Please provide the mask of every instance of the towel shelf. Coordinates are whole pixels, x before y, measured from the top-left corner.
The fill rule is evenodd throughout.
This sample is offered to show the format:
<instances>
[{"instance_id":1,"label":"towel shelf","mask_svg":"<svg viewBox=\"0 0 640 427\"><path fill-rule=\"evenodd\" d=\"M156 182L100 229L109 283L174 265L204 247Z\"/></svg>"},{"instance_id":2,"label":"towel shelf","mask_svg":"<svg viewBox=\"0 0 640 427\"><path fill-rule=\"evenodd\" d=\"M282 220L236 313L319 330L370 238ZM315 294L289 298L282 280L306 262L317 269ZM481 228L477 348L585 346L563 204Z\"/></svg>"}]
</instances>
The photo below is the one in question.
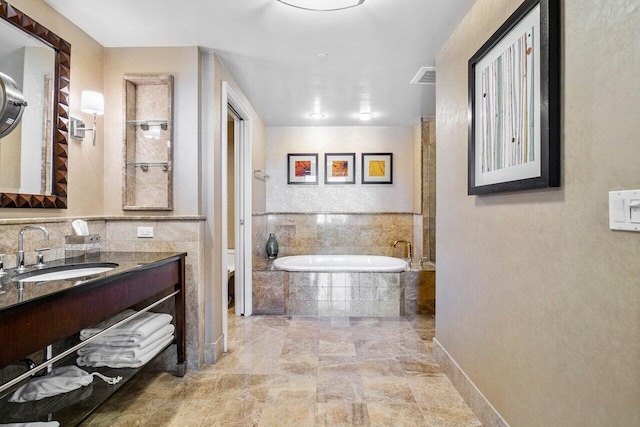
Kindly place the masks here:
<instances>
[{"instance_id":1,"label":"towel shelf","mask_svg":"<svg viewBox=\"0 0 640 427\"><path fill-rule=\"evenodd\" d=\"M268 178L270 178L270 175L267 174L261 170L257 169L254 169L253 172L254 177L257 179L264 181Z\"/></svg>"},{"instance_id":2,"label":"towel shelf","mask_svg":"<svg viewBox=\"0 0 640 427\"><path fill-rule=\"evenodd\" d=\"M150 166L151 167L161 167L163 171L167 172L169 166L168 162L128 162L126 166L140 167L142 171L147 172Z\"/></svg>"},{"instance_id":3,"label":"towel shelf","mask_svg":"<svg viewBox=\"0 0 640 427\"><path fill-rule=\"evenodd\" d=\"M181 291L175 291L132 315L123 319L120 321L96 334L76 345L66 350L58 355L47 360L10 381L0 386L0 394L5 391L24 380L59 361L74 353L79 349L87 345L91 342L106 334L113 329L134 319L143 313L148 311L165 301L177 295Z\"/></svg>"},{"instance_id":4,"label":"towel shelf","mask_svg":"<svg viewBox=\"0 0 640 427\"><path fill-rule=\"evenodd\" d=\"M128 120L127 123L136 126L140 126L142 130L149 130L149 127L154 126L159 126L163 131L168 129L168 120Z\"/></svg>"}]
</instances>

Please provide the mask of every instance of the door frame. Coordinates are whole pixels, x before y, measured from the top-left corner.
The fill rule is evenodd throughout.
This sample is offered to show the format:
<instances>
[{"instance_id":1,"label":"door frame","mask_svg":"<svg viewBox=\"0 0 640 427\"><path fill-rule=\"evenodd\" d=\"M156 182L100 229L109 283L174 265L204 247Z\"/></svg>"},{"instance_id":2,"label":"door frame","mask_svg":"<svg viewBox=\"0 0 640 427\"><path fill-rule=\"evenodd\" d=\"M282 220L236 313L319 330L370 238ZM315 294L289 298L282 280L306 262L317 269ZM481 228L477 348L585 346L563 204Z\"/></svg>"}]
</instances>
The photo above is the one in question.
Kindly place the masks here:
<instances>
[{"instance_id":1,"label":"door frame","mask_svg":"<svg viewBox=\"0 0 640 427\"><path fill-rule=\"evenodd\" d=\"M221 103L221 183L222 202L221 217L222 222L221 245L224 252L218 255L222 257L221 267L222 299L222 324L224 340L223 351L228 351L228 282L227 259L228 239L228 217L227 213L228 197L227 161L228 157L227 146L228 131L227 120L230 105L240 120L235 120L234 145L235 158L234 189L236 193L234 211L236 219L235 224L235 298L236 314L247 316L252 315L252 264L251 260L252 246L252 207L252 198L251 117L243 103L228 82L222 80Z\"/></svg>"}]
</instances>

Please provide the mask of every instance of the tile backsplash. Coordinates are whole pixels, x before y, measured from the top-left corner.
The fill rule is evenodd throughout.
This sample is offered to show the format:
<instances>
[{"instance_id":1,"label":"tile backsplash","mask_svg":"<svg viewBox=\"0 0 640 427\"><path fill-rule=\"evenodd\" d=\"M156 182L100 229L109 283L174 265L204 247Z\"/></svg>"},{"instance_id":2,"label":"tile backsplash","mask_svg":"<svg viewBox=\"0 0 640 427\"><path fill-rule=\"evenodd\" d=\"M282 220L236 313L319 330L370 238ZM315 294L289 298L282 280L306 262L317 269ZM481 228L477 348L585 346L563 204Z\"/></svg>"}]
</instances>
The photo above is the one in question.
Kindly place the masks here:
<instances>
[{"instance_id":1,"label":"tile backsplash","mask_svg":"<svg viewBox=\"0 0 640 427\"><path fill-rule=\"evenodd\" d=\"M414 221L414 213L304 213L270 213L268 214L253 214L254 256L265 257L264 245L270 233L275 234L279 244L279 256L315 254L348 254L381 255L400 257L406 257L405 245L394 248L392 243L396 240L405 240L413 242L413 254L415 258L422 256L422 238L421 221Z\"/></svg>"}]
</instances>

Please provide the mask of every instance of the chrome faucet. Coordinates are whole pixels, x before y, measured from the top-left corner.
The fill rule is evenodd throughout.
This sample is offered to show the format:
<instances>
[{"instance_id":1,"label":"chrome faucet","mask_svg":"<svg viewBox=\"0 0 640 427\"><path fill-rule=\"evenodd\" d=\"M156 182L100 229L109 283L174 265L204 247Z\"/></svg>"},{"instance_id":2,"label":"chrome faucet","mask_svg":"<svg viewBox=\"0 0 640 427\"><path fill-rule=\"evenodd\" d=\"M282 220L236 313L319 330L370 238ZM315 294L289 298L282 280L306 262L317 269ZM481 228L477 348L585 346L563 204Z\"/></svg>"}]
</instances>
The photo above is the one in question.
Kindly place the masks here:
<instances>
[{"instance_id":1,"label":"chrome faucet","mask_svg":"<svg viewBox=\"0 0 640 427\"><path fill-rule=\"evenodd\" d=\"M399 243L404 243L407 245L408 251L408 257L410 261L412 258L412 245L410 241L401 240L397 240L393 243L393 247L396 248Z\"/></svg>"},{"instance_id":2,"label":"chrome faucet","mask_svg":"<svg viewBox=\"0 0 640 427\"><path fill-rule=\"evenodd\" d=\"M45 227L41 226L28 225L21 228L19 232L18 241L17 266L18 272L23 272L27 270L25 266L25 259L23 238L25 230L33 229L43 231L46 241L49 241L49 232Z\"/></svg>"}]
</instances>

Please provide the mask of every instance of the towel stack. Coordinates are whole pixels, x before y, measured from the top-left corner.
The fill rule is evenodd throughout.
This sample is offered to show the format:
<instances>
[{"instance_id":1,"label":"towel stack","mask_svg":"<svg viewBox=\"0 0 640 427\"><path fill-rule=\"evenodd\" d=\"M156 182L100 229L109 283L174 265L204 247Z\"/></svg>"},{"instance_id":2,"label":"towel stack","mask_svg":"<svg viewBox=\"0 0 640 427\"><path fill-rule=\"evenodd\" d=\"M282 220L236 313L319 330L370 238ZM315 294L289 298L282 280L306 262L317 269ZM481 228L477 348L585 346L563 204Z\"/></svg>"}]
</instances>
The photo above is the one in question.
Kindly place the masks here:
<instances>
[{"instance_id":1,"label":"towel stack","mask_svg":"<svg viewBox=\"0 0 640 427\"><path fill-rule=\"evenodd\" d=\"M167 314L147 312L117 327L78 350L77 365L82 366L124 368L137 368L143 366L173 341L175 328L171 323L172 317ZM88 329L83 329L80 333L80 339L84 341L102 330L135 313L133 310L125 310L117 315Z\"/></svg>"}]
</instances>

